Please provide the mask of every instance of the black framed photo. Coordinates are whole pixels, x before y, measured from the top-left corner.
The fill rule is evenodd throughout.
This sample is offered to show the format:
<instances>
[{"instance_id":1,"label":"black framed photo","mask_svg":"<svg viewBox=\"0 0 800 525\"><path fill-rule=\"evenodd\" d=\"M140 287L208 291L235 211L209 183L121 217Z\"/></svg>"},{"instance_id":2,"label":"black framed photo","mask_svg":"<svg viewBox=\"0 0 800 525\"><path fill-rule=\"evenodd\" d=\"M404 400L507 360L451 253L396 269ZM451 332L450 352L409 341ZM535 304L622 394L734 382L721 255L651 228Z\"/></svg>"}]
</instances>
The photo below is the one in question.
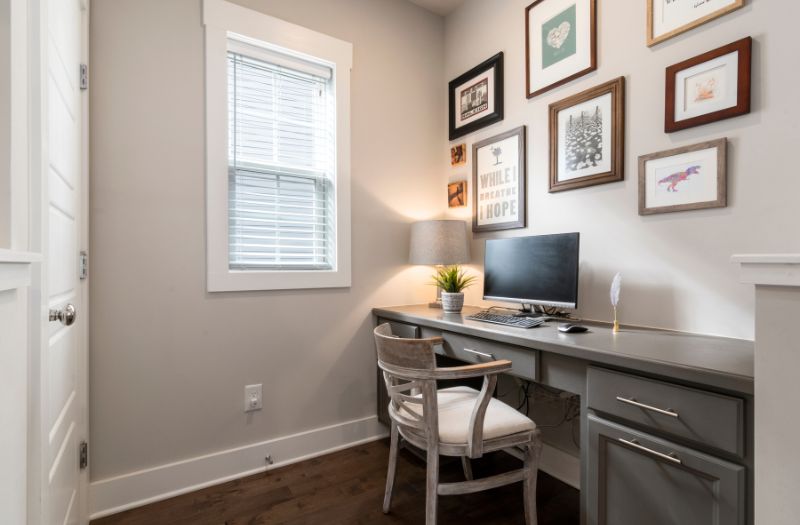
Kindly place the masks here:
<instances>
[{"instance_id":1,"label":"black framed photo","mask_svg":"<svg viewBox=\"0 0 800 525\"><path fill-rule=\"evenodd\" d=\"M494 123L503 120L503 53L501 52L449 82L448 88L449 94L449 140L453 140Z\"/></svg>"},{"instance_id":2,"label":"black framed photo","mask_svg":"<svg viewBox=\"0 0 800 525\"><path fill-rule=\"evenodd\" d=\"M512 130L478 142L473 145L473 232L494 231L526 227L526 127L522 126Z\"/></svg>"}]
</instances>

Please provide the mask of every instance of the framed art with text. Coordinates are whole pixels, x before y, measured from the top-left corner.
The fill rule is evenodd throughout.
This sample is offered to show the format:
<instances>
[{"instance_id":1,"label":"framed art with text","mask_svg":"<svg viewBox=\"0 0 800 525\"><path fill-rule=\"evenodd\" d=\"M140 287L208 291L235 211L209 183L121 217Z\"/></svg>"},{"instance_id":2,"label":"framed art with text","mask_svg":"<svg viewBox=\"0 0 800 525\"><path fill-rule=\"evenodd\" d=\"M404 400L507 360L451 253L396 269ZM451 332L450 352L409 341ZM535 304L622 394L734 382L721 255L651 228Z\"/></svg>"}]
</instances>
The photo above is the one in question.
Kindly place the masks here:
<instances>
[{"instance_id":1,"label":"framed art with text","mask_svg":"<svg viewBox=\"0 0 800 525\"><path fill-rule=\"evenodd\" d=\"M526 40L526 98L531 98L597 69L596 38L596 0L537 0L526 8L525 14Z\"/></svg>"},{"instance_id":2,"label":"framed art with text","mask_svg":"<svg viewBox=\"0 0 800 525\"><path fill-rule=\"evenodd\" d=\"M745 0L647 0L647 45L652 46L740 8L744 6Z\"/></svg>"},{"instance_id":3,"label":"framed art with text","mask_svg":"<svg viewBox=\"0 0 800 525\"><path fill-rule=\"evenodd\" d=\"M494 231L526 227L526 127L522 126L496 136L478 142L473 145L473 232Z\"/></svg>"},{"instance_id":4,"label":"framed art with text","mask_svg":"<svg viewBox=\"0 0 800 525\"><path fill-rule=\"evenodd\" d=\"M723 207L727 205L726 191L727 185L726 162L727 138L715 140L669 150L639 157L639 214L643 215L701 209Z\"/></svg>"},{"instance_id":5,"label":"framed art with text","mask_svg":"<svg viewBox=\"0 0 800 525\"><path fill-rule=\"evenodd\" d=\"M672 132L749 113L751 94L751 55L752 39L748 37L668 67L666 73L665 132Z\"/></svg>"},{"instance_id":6,"label":"framed art with text","mask_svg":"<svg viewBox=\"0 0 800 525\"><path fill-rule=\"evenodd\" d=\"M549 110L550 144L550 178L549 193L624 180L624 125L625 77L620 77L550 105Z\"/></svg>"},{"instance_id":7,"label":"framed art with text","mask_svg":"<svg viewBox=\"0 0 800 525\"><path fill-rule=\"evenodd\" d=\"M501 52L449 82L448 88L449 110L449 140L453 140L489 125L503 120L503 53Z\"/></svg>"}]
</instances>

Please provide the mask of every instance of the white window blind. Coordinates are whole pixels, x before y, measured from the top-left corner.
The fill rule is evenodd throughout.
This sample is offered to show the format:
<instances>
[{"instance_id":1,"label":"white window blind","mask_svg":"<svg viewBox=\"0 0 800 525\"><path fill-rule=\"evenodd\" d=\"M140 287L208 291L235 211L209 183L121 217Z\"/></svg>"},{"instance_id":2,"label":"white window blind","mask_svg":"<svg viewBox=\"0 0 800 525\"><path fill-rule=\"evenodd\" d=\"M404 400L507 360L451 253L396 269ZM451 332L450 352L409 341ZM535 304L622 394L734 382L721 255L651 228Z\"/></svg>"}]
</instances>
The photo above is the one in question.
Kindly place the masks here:
<instances>
[{"instance_id":1,"label":"white window blind","mask_svg":"<svg viewBox=\"0 0 800 525\"><path fill-rule=\"evenodd\" d=\"M234 270L334 270L336 264L335 185L336 148L335 141L335 102L331 69L293 56L255 48L249 53L247 45L230 42L228 54L229 183L229 269Z\"/></svg>"}]
</instances>

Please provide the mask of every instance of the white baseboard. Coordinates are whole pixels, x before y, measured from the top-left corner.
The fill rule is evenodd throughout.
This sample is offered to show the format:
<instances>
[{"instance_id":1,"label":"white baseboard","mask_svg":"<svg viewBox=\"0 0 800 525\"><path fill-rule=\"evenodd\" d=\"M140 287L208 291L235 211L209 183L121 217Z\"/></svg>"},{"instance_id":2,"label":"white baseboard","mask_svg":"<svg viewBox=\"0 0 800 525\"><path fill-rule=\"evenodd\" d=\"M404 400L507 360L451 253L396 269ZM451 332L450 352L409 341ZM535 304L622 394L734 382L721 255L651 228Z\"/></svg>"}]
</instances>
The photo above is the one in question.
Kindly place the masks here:
<instances>
[{"instance_id":1,"label":"white baseboard","mask_svg":"<svg viewBox=\"0 0 800 525\"><path fill-rule=\"evenodd\" d=\"M376 415L283 437L205 455L97 481L90 483L90 518L95 519L242 477L255 474L382 438L388 435L386 427L379 423ZM269 454L275 462L267 467L264 460Z\"/></svg>"},{"instance_id":2,"label":"white baseboard","mask_svg":"<svg viewBox=\"0 0 800 525\"><path fill-rule=\"evenodd\" d=\"M540 461L539 469L567 484L579 490L580 490L580 458L573 456L547 444L544 444Z\"/></svg>"}]
</instances>

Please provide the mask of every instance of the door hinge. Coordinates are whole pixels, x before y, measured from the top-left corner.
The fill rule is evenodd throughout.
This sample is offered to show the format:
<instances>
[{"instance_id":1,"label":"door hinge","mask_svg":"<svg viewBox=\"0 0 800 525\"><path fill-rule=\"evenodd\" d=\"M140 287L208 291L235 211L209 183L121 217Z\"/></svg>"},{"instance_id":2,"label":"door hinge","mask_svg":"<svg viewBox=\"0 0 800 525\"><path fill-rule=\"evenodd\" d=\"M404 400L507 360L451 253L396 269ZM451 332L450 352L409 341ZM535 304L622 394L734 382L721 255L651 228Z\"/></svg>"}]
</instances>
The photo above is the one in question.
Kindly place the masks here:
<instances>
[{"instance_id":1,"label":"door hinge","mask_svg":"<svg viewBox=\"0 0 800 525\"><path fill-rule=\"evenodd\" d=\"M88 76L88 65L84 64L80 64L80 80L79 84L81 90L87 90L89 81Z\"/></svg>"},{"instance_id":2,"label":"door hinge","mask_svg":"<svg viewBox=\"0 0 800 525\"><path fill-rule=\"evenodd\" d=\"M88 443L84 441L80 443L79 452L79 466L81 470L87 469L88 465Z\"/></svg>"},{"instance_id":3,"label":"door hinge","mask_svg":"<svg viewBox=\"0 0 800 525\"><path fill-rule=\"evenodd\" d=\"M82 250L79 255L79 276L80 280L85 280L88 276L88 254L86 250Z\"/></svg>"}]
</instances>

